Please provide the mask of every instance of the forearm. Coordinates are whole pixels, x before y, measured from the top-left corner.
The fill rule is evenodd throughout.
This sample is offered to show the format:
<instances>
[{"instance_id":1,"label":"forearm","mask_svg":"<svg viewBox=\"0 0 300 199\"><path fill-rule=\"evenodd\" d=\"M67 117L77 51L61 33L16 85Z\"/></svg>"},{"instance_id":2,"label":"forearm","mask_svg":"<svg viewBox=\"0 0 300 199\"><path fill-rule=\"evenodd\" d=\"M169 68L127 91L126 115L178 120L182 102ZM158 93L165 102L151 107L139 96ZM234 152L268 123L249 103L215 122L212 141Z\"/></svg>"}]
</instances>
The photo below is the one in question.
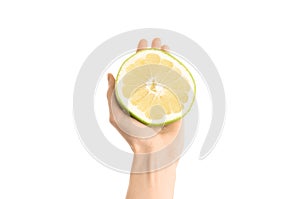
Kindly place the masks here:
<instances>
[{"instance_id":1,"label":"forearm","mask_svg":"<svg viewBox=\"0 0 300 199\"><path fill-rule=\"evenodd\" d=\"M126 199L173 199L174 190L176 175L176 171L177 163L173 163L173 164L163 169L157 171L145 173L131 173L130 178L128 190ZM132 169L140 166L139 162L135 157L132 165Z\"/></svg>"}]
</instances>

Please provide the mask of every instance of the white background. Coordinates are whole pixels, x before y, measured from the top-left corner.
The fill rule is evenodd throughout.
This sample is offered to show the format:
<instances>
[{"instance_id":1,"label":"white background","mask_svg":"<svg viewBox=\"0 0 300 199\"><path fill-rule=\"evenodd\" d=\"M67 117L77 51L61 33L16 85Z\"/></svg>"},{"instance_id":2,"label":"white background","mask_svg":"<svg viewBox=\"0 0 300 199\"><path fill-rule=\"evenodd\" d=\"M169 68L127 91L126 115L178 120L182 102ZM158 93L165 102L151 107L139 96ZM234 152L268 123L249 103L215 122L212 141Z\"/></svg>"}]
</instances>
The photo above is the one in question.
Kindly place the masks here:
<instances>
[{"instance_id":1,"label":"white background","mask_svg":"<svg viewBox=\"0 0 300 199\"><path fill-rule=\"evenodd\" d=\"M287 0L278 1L256 0L250 1L236 0L220 1L212 0L204 2L200 1L110 1L50 1L46 3L42 1L1 1L0 6L0 170L0 198L6 199L15 198L124 198L127 190L128 175L115 172L101 165L89 155L81 144L75 130L72 114L72 95L76 77L85 58L101 43L115 34L138 28L152 27L171 29L184 34L200 44L210 56L216 65L224 83L227 100L227 114L223 135L214 151L203 161L197 160L201 144L197 141L179 163L175 194L175 198L203 198L207 199L226 198L236 199L245 198L299 198L300 172L300 104L299 74L300 32L299 23L300 15L298 1Z\"/></svg>"}]
</instances>

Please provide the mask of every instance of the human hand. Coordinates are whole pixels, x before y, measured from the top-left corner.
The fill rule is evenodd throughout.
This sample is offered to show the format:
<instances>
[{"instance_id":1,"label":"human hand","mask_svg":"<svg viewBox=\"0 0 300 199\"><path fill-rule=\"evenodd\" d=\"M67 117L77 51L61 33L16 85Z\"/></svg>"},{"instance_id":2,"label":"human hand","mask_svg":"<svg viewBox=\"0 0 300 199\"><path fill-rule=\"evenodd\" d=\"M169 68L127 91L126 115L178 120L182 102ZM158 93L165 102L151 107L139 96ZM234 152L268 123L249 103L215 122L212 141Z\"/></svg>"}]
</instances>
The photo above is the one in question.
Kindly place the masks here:
<instances>
[{"instance_id":1,"label":"human hand","mask_svg":"<svg viewBox=\"0 0 300 199\"><path fill-rule=\"evenodd\" d=\"M176 137L178 137L182 123L182 121L180 120L162 127L150 127L145 125L131 117L121 109L116 99L114 90L115 88L115 80L112 74L108 74L108 83L109 87L107 93L108 104L110 113L110 123L114 126L127 142L130 146L132 150L135 154L148 154L153 153L159 151L172 144ZM165 45L161 45L161 41L158 37L152 40L152 48L155 48L167 51L169 47ZM181 149L183 142L183 136L180 136L180 139L175 139L177 140L176 144L173 144L176 149L172 149L173 153L180 153ZM138 43L137 51L147 48L147 41L143 39Z\"/></svg>"}]
</instances>

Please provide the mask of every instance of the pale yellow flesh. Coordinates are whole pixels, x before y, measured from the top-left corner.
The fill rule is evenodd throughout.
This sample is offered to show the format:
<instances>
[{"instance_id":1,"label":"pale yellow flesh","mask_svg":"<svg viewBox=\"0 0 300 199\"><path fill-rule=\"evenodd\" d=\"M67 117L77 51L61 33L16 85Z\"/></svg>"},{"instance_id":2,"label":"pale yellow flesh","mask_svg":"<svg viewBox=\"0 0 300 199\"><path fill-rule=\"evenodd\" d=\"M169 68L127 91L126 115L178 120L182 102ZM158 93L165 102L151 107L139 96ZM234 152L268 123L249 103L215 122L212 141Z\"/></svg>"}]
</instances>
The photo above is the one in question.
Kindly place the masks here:
<instances>
[{"instance_id":1,"label":"pale yellow flesh","mask_svg":"<svg viewBox=\"0 0 300 199\"><path fill-rule=\"evenodd\" d=\"M137 53L138 56L134 56L127 60L123 66L122 70L118 73L122 73L121 77L118 79L118 83L121 82L119 89L119 94L123 100L125 97L132 108L133 105L134 115L142 121L161 121L165 118L171 118L175 116L178 118L182 117L182 112L186 106L189 107L193 96L189 94L194 91L189 82L194 82L185 70L182 74L183 66L175 59L157 50L153 50L148 53L141 54Z\"/></svg>"},{"instance_id":2,"label":"pale yellow flesh","mask_svg":"<svg viewBox=\"0 0 300 199\"><path fill-rule=\"evenodd\" d=\"M187 93L190 89L189 85L183 77L176 71L171 68L166 66L150 64L138 67L137 67L126 74L123 79L123 85L122 90L124 97L128 98L132 105L136 106L140 110L145 113L145 115L148 119L155 120L163 118L165 114L180 113L184 104L188 98L188 93Z\"/></svg>"}]
</instances>

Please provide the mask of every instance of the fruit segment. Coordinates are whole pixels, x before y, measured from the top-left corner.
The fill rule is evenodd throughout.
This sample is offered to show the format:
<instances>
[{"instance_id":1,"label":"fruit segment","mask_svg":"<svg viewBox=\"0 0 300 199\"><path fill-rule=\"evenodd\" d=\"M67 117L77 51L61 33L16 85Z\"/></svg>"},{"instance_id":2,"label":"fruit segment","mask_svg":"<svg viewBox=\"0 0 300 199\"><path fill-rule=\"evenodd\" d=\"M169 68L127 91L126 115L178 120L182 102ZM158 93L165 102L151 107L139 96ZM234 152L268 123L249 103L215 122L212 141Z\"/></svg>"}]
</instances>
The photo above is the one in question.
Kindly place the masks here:
<instances>
[{"instance_id":1,"label":"fruit segment","mask_svg":"<svg viewBox=\"0 0 300 199\"><path fill-rule=\"evenodd\" d=\"M152 53L150 53L145 56L145 62L144 60L145 64L159 64L160 60L160 56L156 54Z\"/></svg>"}]
</instances>

